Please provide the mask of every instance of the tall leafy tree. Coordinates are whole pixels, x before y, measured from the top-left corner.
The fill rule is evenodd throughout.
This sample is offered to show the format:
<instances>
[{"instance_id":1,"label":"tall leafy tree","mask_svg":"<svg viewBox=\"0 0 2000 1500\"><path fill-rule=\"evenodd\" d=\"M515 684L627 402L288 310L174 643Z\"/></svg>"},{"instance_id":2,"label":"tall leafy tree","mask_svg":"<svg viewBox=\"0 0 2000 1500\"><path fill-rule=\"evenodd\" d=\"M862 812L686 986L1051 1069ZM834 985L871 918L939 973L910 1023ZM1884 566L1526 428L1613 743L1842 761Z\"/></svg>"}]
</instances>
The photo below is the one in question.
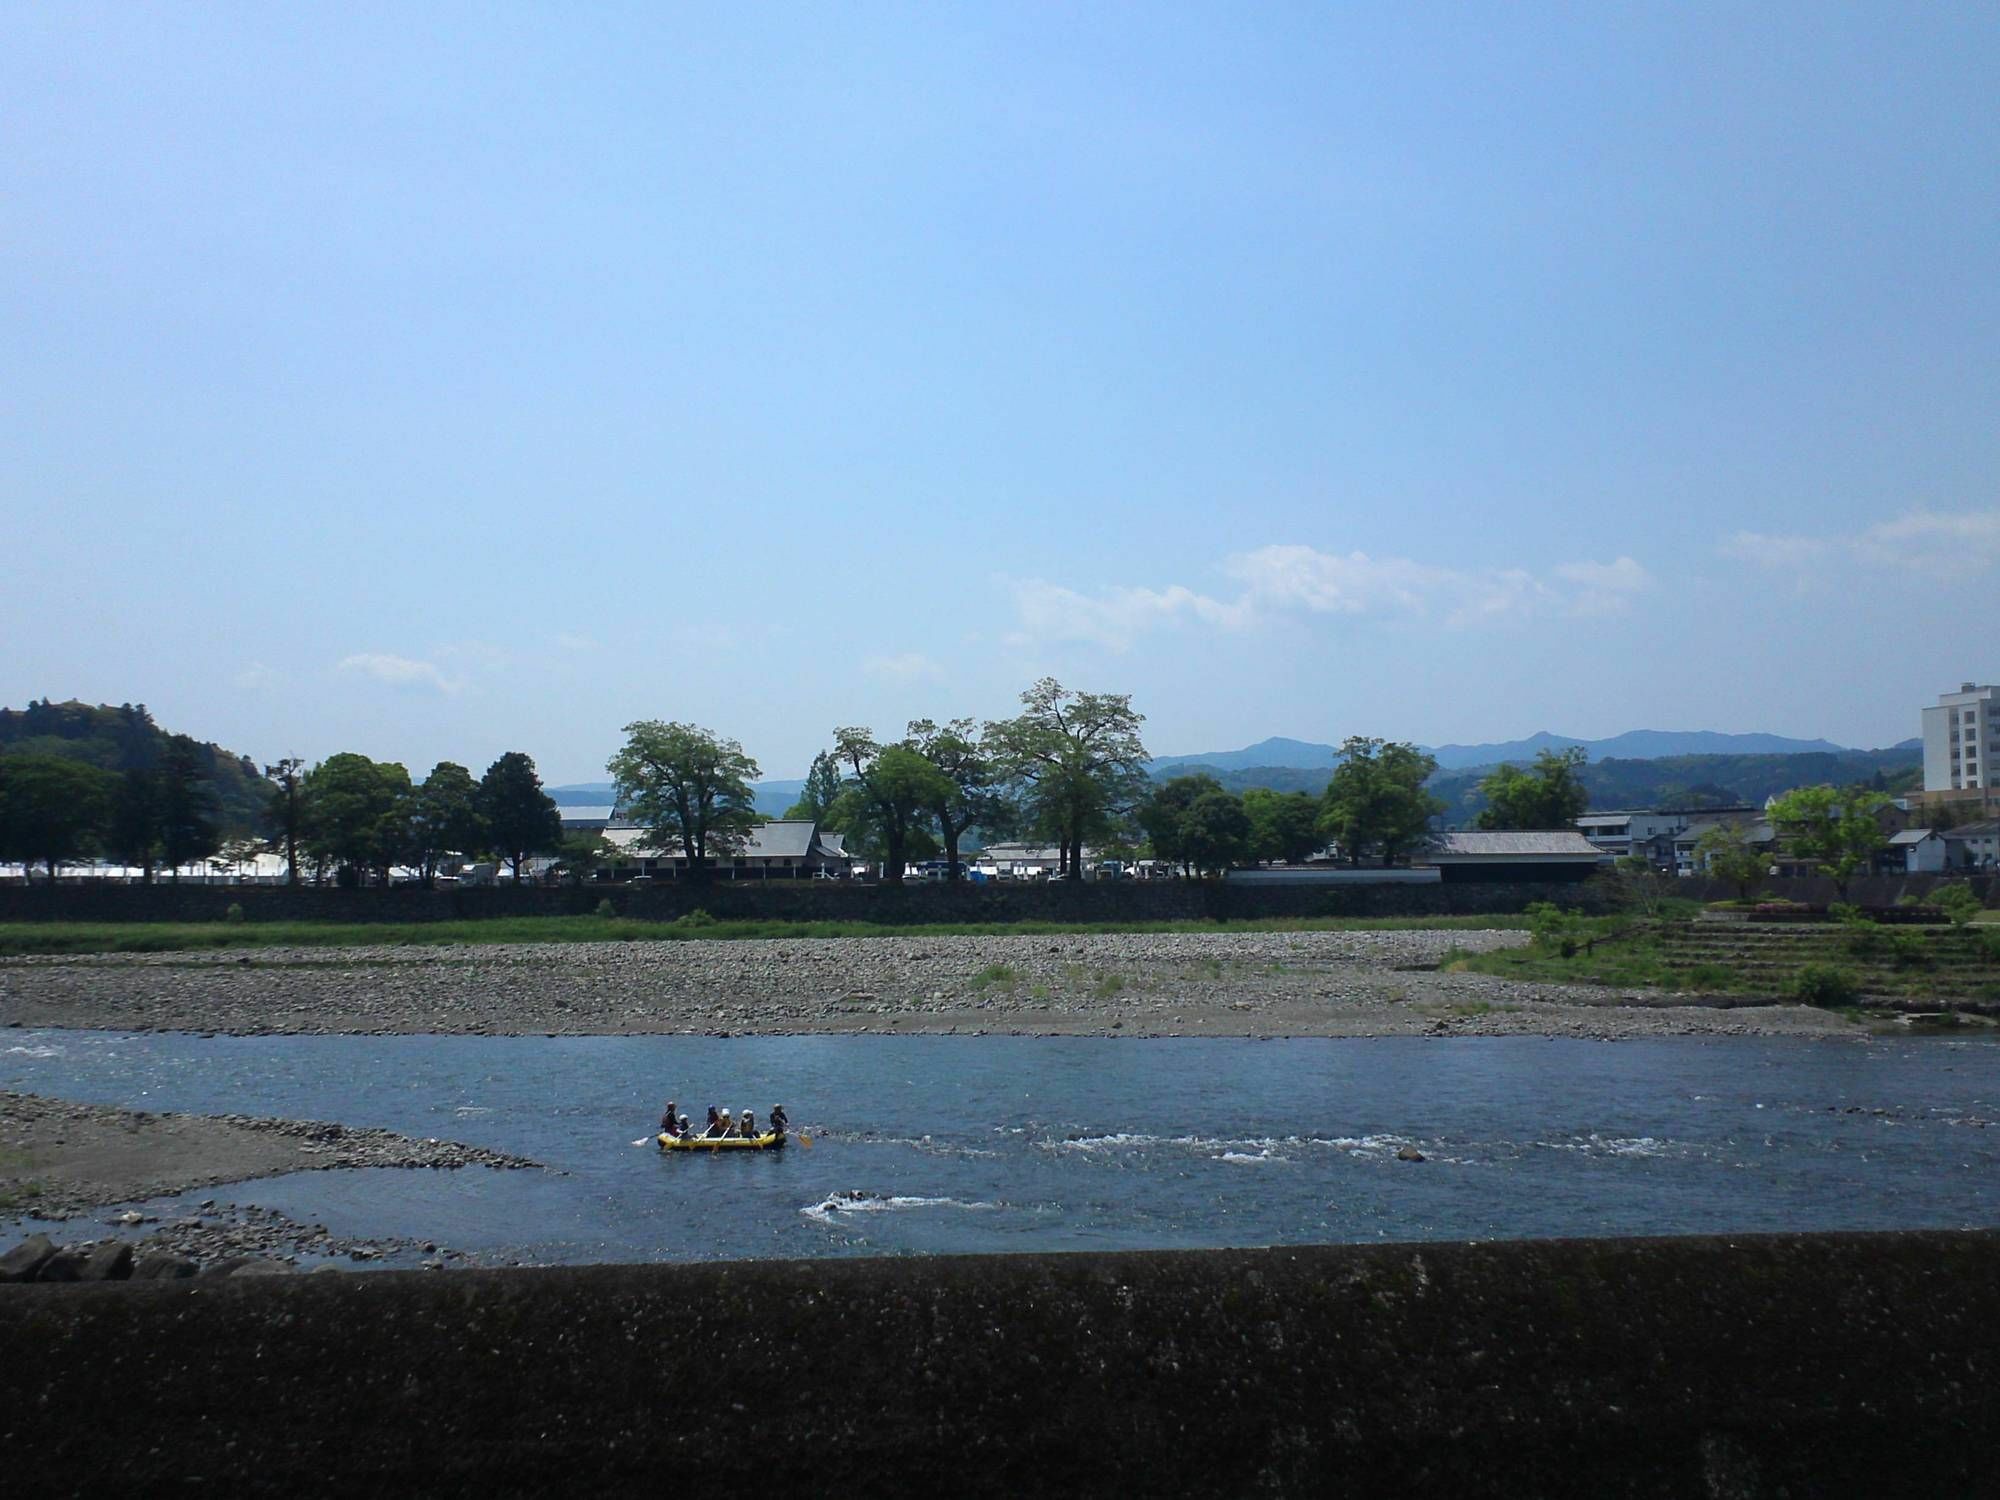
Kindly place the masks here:
<instances>
[{"instance_id":1,"label":"tall leafy tree","mask_svg":"<svg viewBox=\"0 0 2000 1500\"><path fill-rule=\"evenodd\" d=\"M925 718L909 723L907 744L925 758L940 774L929 811L937 826L947 866L947 880L957 882L964 878L958 849L965 833L975 826L993 824L1003 817L1003 802L998 793L999 772L971 720L961 718L941 726Z\"/></svg>"},{"instance_id":2,"label":"tall leafy tree","mask_svg":"<svg viewBox=\"0 0 2000 1500\"><path fill-rule=\"evenodd\" d=\"M1836 789L1828 785L1796 789L1772 801L1766 813L1775 831L1793 856L1815 862L1821 872L1834 878L1840 900L1846 900L1852 877L1865 872L1888 840L1878 815L1890 799L1862 785Z\"/></svg>"},{"instance_id":3,"label":"tall leafy tree","mask_svg":"<svg viewBox=\"0 0 2000 1500\"><path fill-rule=\"evenodd\" d=\"M1210 774L1198 772L1174 777L1159 783L1134 808L1133 816L1145 834L1155 857L1182 867L1184 873L1192 873L1195 865L1186 830L1186 816L1199 798L1224 792L1220 782Z\"/></svg>"},{"instance_id":4,"label":"tall leafy tree","mask_svg":"<svg viewBox=\"0 0 2000 1500\"><path fill-rule=\"evenodd\" d=\"M1047 677L1022 693L1022 714L988 725L984 742L1002 778L1019 788L1031 820L1054 827L1060 843L1062 870L1069 879L1080 879L1082 845L1091 828L1126 810L1145 793L1147 755L1139 734L1145 718L1132 710L1129 695L1076 692Z\"/></svg>"},{"instance_id":5,"label":"tall leafy tree","mask_svg":"<svg viewBox=\"0 0 2000 1500\"><path fill-rule=\"evenodd\" d=\"M120 782L110 773L62 756L29 753L0 755L0 858L46 866L51 882L57 877L60 865L96 852L111 821Z\"/></svg>"},{"instance_id":6,"label":"tall leafy tree","mask_svg":"<svg viewBox=\"0 0 2000 1500\"><path fill-rule=\"evenodd\" d=\"M647 830L647 847L664 853L678 847L686 859L690 879L707 880L712 854L741 847L759 821L749 783L762 773L738 742L690 724L651 720L626 725L627 743L607 764L616 784L618 801L635 823Z\"/></svg>"},{"instance_id":7,"label":"tall leafy tree","mask_svg":"<svg viewBox=\"0 0 2000 1500\"><path fill-rule=\"evenodd\" d=\"M284 852L287 868L287 884L295 886L300 883L299 851L307 835L307 803L302 791L303 760L296 758L287 758L262 768L269 785L266 795L265 826L273 830L273 845Z\"/></svg>"},{"instance_id":8,"label":"tall leafy tree","mask_svg":"<svg viewBox=\"0 0 2000 1500\"><path fill-rule=\"evenodd\" d=\"M220 849L222 841L220 806L208 774L201 746L186 735L169 735L154 774L157 784L161 856L178 878L179 868L208 858Z\"/></svg>"},{"instance_id":9,"label":"tall leafy tree","mask_svg":"<svg viewBox=\"0 0 2000 1500\"><path fill-rule=\"evenodd\" d=\"M1321 832L1339 843L1355 865L1365 854L1378 853L1387 865L1425 839L1429 821L1444 805L1424 790L1427 779L1436 772L1436 760L1410 744L1355 735L1343 743L1340 761L1322 797Z\"/></svg>"},{"instance_id":10,"label":"tall leafy tree","mask_svg":"<svg viewBox=\"0 0 2000 1500\"><path fill-rule=\"evenodd\" d=\"M302 776L299 793L306 807L306 835L303 847L320 862L338 865L344 883L358 883L364 872L375 871L386 885L390 869L409 842L405 824L410 786L406 769L397 763L379 763L359 753L344 752L329 757Z\"/></svg>"},{"instance_id":11,"label":"tall leafy tree","mask_svg":"<svg viewBox=\"0 0 2000 1500\"><path fill-rule=\"evenodd\" d=\"M787 819L802 819L824 824L843 790L843 776L839 760L832 752L822 751L815 755L799 798L786 813Z\"/></svg>"},{"instance_id":12,"label":"tall leafy tree","mask_svg":"<svg viewBox=\"0 0 2000 1500\"><path fill-rule=\"evenodd\" d=\"M1197 796L1182 817L1182 845L1186 859L1200 872L1219 873L1247 857L1252 826L1241 799L1233 793L1217 788Z\"/></svg>"},{"instance_id":13,"label":"tall leafy tree","mask_svg":"<svg viewBox=\"0 0 2000 1500\"><path fill-rule=\"evenodd\" d=\"M480 787L465 767L451 762L439 762L411 795L407 821L410 860L419 870L425 886L433 885L439 864L447 854L469 855L487 846L487 831L479 809Z\"/></svg>"},{"instance_id":14,"label":"tall leafy tree","mask_svg":"<svg viewBox=\"0 0 2000 1500\"><path fill-rule=\"evenodd\" d=\"M1242 794L1243 807L1250 820L1249 857L1261 861L1277 861L1290 864L1304 863L1324 842L1319 831L1320 800L1308 792L1281 792L1264 788L1248 788Z\"/></svg>"},{"instance_id":15,"label":"tall leafy tree","mask_svg":"<svg viewBox=\"0 0 2000 1500\"><path fill-rule=\"evenodd\" d=\"M1579 778L1589 753L1580 745L1559 751L1544 749L1538 753L1532 769L1524 771L1510 764L1502 764L1479 783L1487 805L1476 820L1479 828L1491 830L1553 830L1570 828L1589 806L1589 793Z\"/></svg>"},{"instance_id":16,"label":"tall leafy tree","mask_svg":"<svg viewBox=\"0 0 2000 1500\"><path fill-rule=\"evenodd\" d=\"M120 778L104 843L107 851L127 864L141 866L143 882L153 883L161 851L161 824L157 782L152 770L132 769L124 772Z\"/></svg>"},{"instance_id":17,"label":"tall leafy tree","mask_svg":"<svg viewBox=\"0 0 2000 1500\"><path fill-rule=\"evenodd\" d=\"M884 882L900 886L915 840L928 837L933 808L952 797L955 788L945 774L908 743L880 745L866 728L851 726L835 729L835 749L849 773L847 787L835 809L840 827L881 850Z\"/></svg>"},{"instance_id":18,"label":"tall leafy tree","mask_svg":"<svg viewBox=\"0 0 2000 1500\"><path fill-rule=\"evenodd\" d=\"M506 752L491 765L480 780L476 801L477 815L494 850L511 864L516 883L520 882L522 865L530 854L553 851L562 837L560 814L556 802L544 792L532 758L521 752Z\"/></svg>"}]
</instances>

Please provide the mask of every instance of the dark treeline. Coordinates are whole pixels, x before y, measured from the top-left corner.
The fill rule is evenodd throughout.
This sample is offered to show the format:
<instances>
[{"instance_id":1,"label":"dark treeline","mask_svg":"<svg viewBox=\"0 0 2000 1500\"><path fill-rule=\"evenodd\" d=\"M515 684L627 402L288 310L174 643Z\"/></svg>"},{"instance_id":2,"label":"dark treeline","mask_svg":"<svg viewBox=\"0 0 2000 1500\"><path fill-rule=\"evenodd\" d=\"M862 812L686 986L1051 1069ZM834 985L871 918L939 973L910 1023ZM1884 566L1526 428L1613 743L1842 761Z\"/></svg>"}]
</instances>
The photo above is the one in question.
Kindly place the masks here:
<instances>
[{"instance_id":1,"label":"dark treeline","mask_svg":"<svg viewBox=\"0 0 2000 1500\"><path fill-rule=\"evenodd\" d=\"M161 868L175 870L214 861L237 866L266 851L285 856L289 880L384 881L396 866L413 867L428 883L446 861L490 856L519 866L532 854L559 851L561 821L527 754L504 754L476 781L465 768L445 761L417 784L402 766L344 752L310 767L296 759L265 766L157 727L144 707L38 702L23 711L0 710L0 860L43 866L53 878L63 863L98 858L132 865L150 882Z\"/></svg>"}]
</instances>

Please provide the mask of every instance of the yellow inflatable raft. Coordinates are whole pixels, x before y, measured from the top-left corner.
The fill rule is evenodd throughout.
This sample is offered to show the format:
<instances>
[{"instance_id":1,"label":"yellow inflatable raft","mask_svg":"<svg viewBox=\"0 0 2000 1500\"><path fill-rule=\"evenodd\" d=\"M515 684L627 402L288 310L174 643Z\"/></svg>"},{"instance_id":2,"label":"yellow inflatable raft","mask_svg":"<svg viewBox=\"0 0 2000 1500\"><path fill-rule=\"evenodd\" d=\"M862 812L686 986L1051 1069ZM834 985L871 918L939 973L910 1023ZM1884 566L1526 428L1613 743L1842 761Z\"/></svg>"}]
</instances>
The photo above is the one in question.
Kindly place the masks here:
<instances>
[{"instance_id":1,"label":"yellow inflatable raft","mask_svg":"<svg viewBox=\"0 0 2000 1500\"><path fill-rule=\"evenodd\" d=\"M708 1139L694 1136L675 1138L662 1132L656 1138L661 1151L755 1151L780 1149L785 1145L786 1136L774 1133L767 1133L753 1138L729 1137Z\"/></svg>"}]
</instances>

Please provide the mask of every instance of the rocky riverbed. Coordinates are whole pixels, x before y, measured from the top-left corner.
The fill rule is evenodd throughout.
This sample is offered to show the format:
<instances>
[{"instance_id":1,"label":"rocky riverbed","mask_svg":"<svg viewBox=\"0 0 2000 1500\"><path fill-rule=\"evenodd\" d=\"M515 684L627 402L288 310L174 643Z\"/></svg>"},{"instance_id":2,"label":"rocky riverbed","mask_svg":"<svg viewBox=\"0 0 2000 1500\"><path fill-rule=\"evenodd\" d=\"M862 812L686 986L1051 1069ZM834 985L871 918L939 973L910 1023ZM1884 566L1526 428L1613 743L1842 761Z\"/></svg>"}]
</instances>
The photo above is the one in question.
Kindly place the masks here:
<instances>
[{"instance_id":1,"label":"rocky riverbed","mask_svg":"<svg viewBox=\"0 0 2000 1500\"><path fill-rule=\"evenodd\" d=\"M0 1212L60 1221L106 1205L137 1202L213 1185L306 1170L365 1167L447 1170L470 1166L510 1169L538 1167L538 1163L472 1145L407 1137L388 1130L237 1115L212 1116L145 1112L79 1103L0 1091ZM196 1231L205 1225L181 1222L168 1227Z\"/></svg>"},{"instance_id":2,"label":"rocky riverbed","mask_svg":"<svg viewBox=\"0 0 2000 1500\"><path fill-rule=\"evenodd\" d=\"M1812 1008L1722 997L1523 982L1438 971L1453 955L1524 943L1526 933L1503 930L930 937L918 930L897 937L469 946L268 949L224 952L0 959L0 1025L297 1034L626 1034L961 1033L1142 1036L1366 1036L1424 1034L1536 1034L1599 1037L1681 1034L1839 1034L1849 1023Z\"/></svg>"}]
</instances>

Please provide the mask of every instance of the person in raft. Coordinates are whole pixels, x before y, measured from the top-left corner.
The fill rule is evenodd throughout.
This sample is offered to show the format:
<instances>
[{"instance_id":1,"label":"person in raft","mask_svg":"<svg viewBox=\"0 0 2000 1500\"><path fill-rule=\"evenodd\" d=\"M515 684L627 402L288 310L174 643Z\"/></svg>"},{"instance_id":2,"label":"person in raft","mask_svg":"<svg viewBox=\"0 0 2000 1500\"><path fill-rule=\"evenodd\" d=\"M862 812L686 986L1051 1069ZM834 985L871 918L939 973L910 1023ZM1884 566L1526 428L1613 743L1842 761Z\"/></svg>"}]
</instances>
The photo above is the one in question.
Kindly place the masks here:
<instances>
[{"instance_id":1,"label":"person in raft","mask_svg":"<svg viewBox=\"0 0 2000 1500\"><path fill-rule=\"evenodd\" d=\"M788 1123L788 1119L782 1105L774 1105L768 1115L768 1127L771 1133L780 1137L785 1135Z\"/></svg>"},{"instance_id":2,"label":"person in raft","mask_svg":"<svg viewBox=\"0 0 2000 1500\"><path fill-rule=\"evenodd\" d=\"M700 1138L707 1139L719 1138L723 1133L721 1121L718 1111L714 1106L709 1106L707 1114L707 1120Z\"/></svg>"},{"instance_id":3,"label":"person in raft","mask_svg":"<svg viewBox=\"0 0 2000 1500\"><path fill-rule=\"evenodd\" d=\"M759 1133L754 1124L754 1119L752 1111L746 1107L742 1112L739 1119L739 1132L742 1137L748 1139L755 1139Z\"/></svg>"},{"instance_id":4,"label":"person in raft","mask_svg":"<svg viewBox=\"0 0 2000 1500\"><path fill-rule=\"evenodd\" d=\"M675 1101L669 1100L666 1105L660 1123L660 1132L672 1138L678 1138L684 1129L683 1118L677 1115Z\"/></svg>"}]
</instances>

